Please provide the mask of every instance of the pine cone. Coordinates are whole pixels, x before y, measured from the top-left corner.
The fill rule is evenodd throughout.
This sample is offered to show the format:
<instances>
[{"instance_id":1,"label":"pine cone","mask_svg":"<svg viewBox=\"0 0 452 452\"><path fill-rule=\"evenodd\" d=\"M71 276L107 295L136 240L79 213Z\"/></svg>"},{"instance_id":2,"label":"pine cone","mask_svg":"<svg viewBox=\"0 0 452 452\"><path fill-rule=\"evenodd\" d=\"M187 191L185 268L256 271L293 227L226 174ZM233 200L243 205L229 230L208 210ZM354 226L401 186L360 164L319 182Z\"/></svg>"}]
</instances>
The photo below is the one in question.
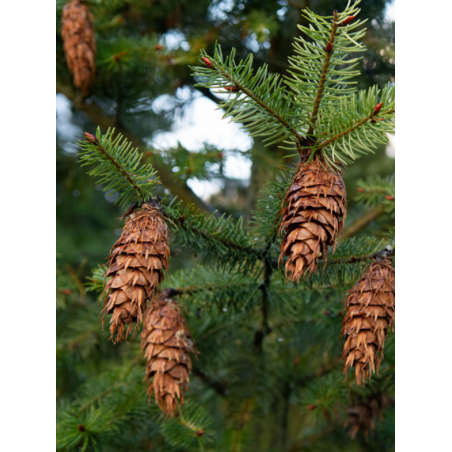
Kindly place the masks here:
<instances>
[{"instance_id":1,"label":"pine cone","mask_svg":"<svg viewBox=\"0 0 452 452\"><path fill-rule=\"evenodd\" d=\"M177 405L184 403L184 392L187 388L187 384L189 380L189 372L192 367L191 360L187 352L198 353L189 333L186 322L174 297L175 291L172 289L165 289L152 303L147 309L141 334L141 345L147 360L146 377L147 381L153 379L148 389L149 399L154 393L157 404L167 416L173 415Z\"/></svg>"},{"instance_id":2,"label":"pine cone","mask_svg":"<svg viewBox=\"0 0 452 452\"><path fill-rule=\"evenodd\" d=\"M375 430L375 420L378 416L382 420L383 410L387 408L390 402L388 398L384 395L379 393L365 400L363 400L349 407L347 411L348 416L344 426L351 426L348 434L353 440L358 432L359 430L364 431L366 436L373 430Z\"/></svg>"},{"instance_id":3,"label":"pine cone","mask_svg":"<svg viewBox=\"0 0 452 452\"><path fill-rule=\"evenodd\" d=\"M344 348L343 357L345 361L344 370L346 374L349 367L355 366L357 385L365 384L365 378L378 371L383 355L384 343L389 329L394 330L395 310L395 272L390 258L383 257L368 266L357 284L348 291L349 295L345 303L347 312L343 319L342 336L348 335Z\"/></svg>"},{"instance_id":4,"label":"pine cone","mask_svg":"<svg viewBox=\"0 0 452 452\"><path fill-rule=\"evenodd\" d=\"M164 280L163 269L167 270L170 253L168 241L168 228L161 213L160 202L152 200L143 204L139 211L132 210L127 219L121 236L113 246L111 252L108 270L105 277L112 277L107 283L102 295L107 294L104 304L103 313L112 314L110 325L111 339L114 340L114 334L117 329L116 341L121 340L125 329L125 324L129 324L126 335L130 333L133 321L141 324L147 301L153 299L159 284Z\"/></svg>"},{"instance_id":5,"label":"pine cone","mask_svg":"<svg viewBox=\"0 0 452 452\"><path fill-rule=\"evenodd\" d=\"M73 0L64 6L62 14L61 25L61 30L64 50L69 71L74 75L74 85L81 88L83 96L89 96L89 87L95 78L95 64L96 44L94 34L93 19L88 7L79 0Z\"/></svg>"},{"instance_id":6,"label":"pine cone","mask_svg":"<svg viewBox=\"0 0 452 452\"><path fill-rule=\"evenodd\" d=\"M285 267L287 280L297 281L307 273L311 273L317 270L317 260L321 255L326 262L329 246L335 245L338 236L342 228L346 213L346 190L341 174L328 169L323 168L321 162L317 160L301 165L285 198L289 205L284 211L284 217L279 230L285 230L285 235L281 248L280 262L284 256L289 257Z\"/></svg>"}]
</instances>

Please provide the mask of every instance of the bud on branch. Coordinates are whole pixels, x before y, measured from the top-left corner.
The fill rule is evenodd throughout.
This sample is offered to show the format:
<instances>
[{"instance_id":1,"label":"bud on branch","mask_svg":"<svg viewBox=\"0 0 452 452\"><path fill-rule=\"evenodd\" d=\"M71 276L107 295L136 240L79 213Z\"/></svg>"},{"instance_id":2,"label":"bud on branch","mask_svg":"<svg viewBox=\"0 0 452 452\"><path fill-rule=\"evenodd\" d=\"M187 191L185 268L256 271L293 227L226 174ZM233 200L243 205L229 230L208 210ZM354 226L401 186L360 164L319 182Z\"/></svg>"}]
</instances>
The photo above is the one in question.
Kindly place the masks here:
<instances>
[{"instance_id":1,"label":"bud on branch","mask_svg":"<svg viewBox=\"0 0 452 452\"><path fill-rule=\"evenodd\" d=\"M329 41L325 48L326 52L329 54L331 54L333 50L333 44L330 42Z\"/></svg>"},{"instance_id":2,"label":"bud on branch","mask_svg":"<svg viewBox=\"0 0 452 452\"><path fill-rule=\"evenodd\" d=\"M340 25L347 25L352 22L355 17L356 16L349 16L348 18L343 21Z\"/></svg>"},{"instance_id":3,"label":"bud on branch","mask_svg":"<svg viewBox=\"0 0 452 452\"><path fill-rule=\"evenodd\" d=\"M85 135L88 141L93 144L99 144L99 142L97 138L93 135L89 133L85 132Z\"/></svg>"},{"instance_id":4,"label":"bud on branch","mask_svg":"<svg viewBox=\"0 0 452 452\"><path fill-rule=\"evenodd\" d=\"M378 105L374 107L374 114L378 114L380 111L382 107L382 103L379 103Z\"/></svg>"},{"instance_id":5,"label":"bud on branch","mask_svg":"<svg viewBox=\"0 0 452 452\"><path fill-rule=\"evenodd\" d=\"M213 67L213 66L209 59L205 57L202 57L203 62L207 65L206 66L212 69Z\"/></svg>"}]
</instances>

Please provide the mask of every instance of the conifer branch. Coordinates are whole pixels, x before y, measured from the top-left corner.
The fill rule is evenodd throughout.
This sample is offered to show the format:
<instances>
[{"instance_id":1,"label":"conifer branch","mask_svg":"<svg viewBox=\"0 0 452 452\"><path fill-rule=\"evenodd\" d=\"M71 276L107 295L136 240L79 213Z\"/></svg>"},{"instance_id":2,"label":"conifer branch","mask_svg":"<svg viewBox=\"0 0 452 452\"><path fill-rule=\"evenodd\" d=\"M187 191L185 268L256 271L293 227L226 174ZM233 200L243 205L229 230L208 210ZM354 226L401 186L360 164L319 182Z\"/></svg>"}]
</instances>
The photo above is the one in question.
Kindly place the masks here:
<instances>
[{"instance_id":1,"label":"conifer branch","mask_svg":"<svg viewBox=\"0 0 452 452\"><path fill-rule=\"evenodd\" d=\"M59 325L58 360L66 375L59 391L62 407L58 450L129 450L131 444L143 448L159 447L168 450L249 450L252 442L286 451L306 448L332 430L290 441L288 418L309 392L318 409L312 414L333 413L327 420L335 429L343 414L336 411L349 388L342 383L335 349L323 346L336 340L339 317L338 301L369 261L390 258L396 251L383 248L389 243L394 247L394 239L354 238L338 242L335 254L325 262L326 249L322 246L317 272L289 285L278 260L281 244L280 231L287 193L300 166L286 171L265 187L250 230L243 227L243 220L215 212L210 215L198 211L193 205L208 210L178 175L184 171L179 155L167 158L171 150L160 155L149 157L165 185L179 200L163 203L162 210L173 240L170 248L177 256L180 246L210 266L190 265L171 274L171 284L181 296L180 305L189 310L193 337L202 349L202 360L191 369L195 384L195 399L206 399L202 392L229 398L236 405L235 426L222 425L221 414L211 403L207 408L215 417L215 435L204 428L212 421L209 414L195 404L189 395L175 419L164 419L154 402L149 405L142 383L143 366L135 361L126 369L129 359L119 367L111 360L121 361L124 349L107 345L104 333L94 334L93 322L99 323L97 306L74 293L63 302L60 312L66 310ZM205 66L194 69L203 93L215 101L224 114L267 145L276 144L291 151L296 147L303 159L318 157L327 164L345 165L383 141L393 131L395 96L392 87L358 92L352 79L358 74L356 53L366 50L359 42L366 32L356 19L359 1L349 0L345 10L328 17L319 16L306 9L300 29L304 37L298 37L288 71L293 78L268 73L268 65L255 70L252 55L236 64L233 57L223 58L217 45L213 59L203 53ZM117 147L88 135L87 163L92 163L107 185L106 190L119 193L121 205L150 198L154 182L140 162L141 155L119 143ZM384 199L393 206L395 197L390 185L374 180L360 194L369 207L387 208ZM119 92L118 104L143 105L155 97L154 89L138 99L139 87L133 86L133 97ZM267 411L278 417L272 437L260 436L259 427L268 421ZM105 266L93 272L89 290L103 289ZM266 13L257 18L249 17L250 30L258 21L265 27ZM107 279L125 293L120 274ZM217 170L199 171L194 163L192 177L211 175ZM62 281L58 290L67 294L77 290ZM181 62L194 56L174 52L172 56ZM124 248L124 252L152 247L148 244ZM126 133L126 138L143 146L142 139ZM126 71L126 59L115 66ZM96 361L103 372L90 370ZM205 447L210 435L216 444ZM384 107L380 113L373 110L377 104ZM105 127L105 115L96 122ZM294 357L302 353L303 366ZM148 293L146 286L132 290ZM222 98L215 99L214 93L222 93ZM253 342L256 353L249 353ZM176 165L182 169L172 173ZM129 113L136 117L133 107Z\"/></svg>"},{"instance_id":2,"label":"conifer branch","mask_svg":"<svg viewBox=\"0 0 452 452\"><path fill-rule=\"evenodd\" d=\"M357 0L352 6L348 3L344 11L340 13L335 11L332 17L322 17L315 14L308 9L303 10L302 15L310 26L297 25L303 34L295 39L293 56L289 57L290 65L290 76L286 78L286 82L295 92L297 100L295 116L300 124L296 126L306 133L306 143L308 148L320 140L317 131L323 127L324 119L323 110L332 108L338 115L338 109L344 97L356 91L355 83L352 78L359 75L357 68L359 58L349 56L365 50L364 46L359 43L366 31L361 26L365 21L354 20L359 11L357 6L361 0ZM301 156L307 149L298 148ZM310 39L304 39L304 34Z\"/></svg>"},{"instance_id":3,"label":"conifer branch","mask_svg":"<svg viewBox=\"0 0 452 452\"><path fill-rule=\"evenodd\" d=\"M315 148L312 153L312 156L316 151L320 150L326 146L336 141L340 138L350 133L364 124L369 120L372 118L372 114L363 118L355 124L347 129L329 139L317 146Z\"/></svg>"},{"instance_id":4,"label":"conifer branch","mask_svg":"<svg viewBox=\"0 0 452 452\"><path fill-rule=\"evenodd\" d=\"M214 90L219 93L229 92L230 96L218 104L225 112L223 117L231 117L233 121L241 124L249 131L252 136L262 136L264 144L269 145L295 139L295 145L302 142L303 138L291 122L292 100L286 91L279 74L269 74L267 64L260 67L254 75L253 68L253 54L248 55L245 61L236 64L234 60L236 49L232 49L230 56L223 59L220 45L216 45L213 58L202 51L201 55L205 66L194 67L194 76L199 79L198 86Z\"/></svg>"},{"instance_id":5,"label":"conifer branch","mask_svg":"<svg viewBox=\"0 0 452 452\"><path fill-rule=\"evenodd\" d=\"M150 198L154 185L158 183L156 172L150 164L144 165L139 163L143 155L136 148L131 150L131 145L120 133L113 139L114 130L109 130L103 136L98 126L96 137L86 132L87 141L79 143L82 166L89 165L97 165L87 173L102 178L97 182L103 186L103 190L118 194L118 200L121 206L129 205L134 195L138 195L143 202Z\"/></svg>"},{"instance_id":6,"label":"conifer branch","mask_svg":"<svg viewBox=\"0 0 452 452\"><path fill-rule=\"evenodd\" d=\"M337 16L338 12L334 10L333 15L333 20L332 29L329 41L325 49L325 57L321 76L320 78L316 96L314 102L314 106L313 110L311 114L311 120L309 128L307 134L308 137L312 135L317 118L320 106L320 102L322 97L325 84L325 81L329 66L332 53L334 49L334 42L336 34L337 26Z\"/></svg>"},{"instance_id":7,"label":"conifer branch","mask_svg":"<svg viewBox=\"0 0 452 452\"><path fill-rule=\"evenodd\" d=\"M381 206L385 212L389 213L395 211L395 189L394 176L386 178L375 176L367 179L358 181L358 186L357 190L359 193L356 199L361 202L366 206L374 207Z\"/></svg>"},{"instance_id":8,"label":"conifer branch","mask_svg":"<svg viewBox=\"0 0 452 452\"><path fill-rule=\"evenodd\" d=\"M389 250L385 248L385 249L378 251L374 253L362 256L353 256L345 258L340 258L328 260L328 265L341 264L353 264L353 263L365 261L373 259L378 259L384 256L388 257L392 257L395 253L395 249Z\"/></svg>"},{"instance_id":9,"label":"conifer branch","mask_svg":"<svg viewBox=\"0 0 452 452\"><path fill-rule=\"evenodd\" d=\"M312 153L312 156L316 152L320 150L330 144L338 140L348 134L349 134L363 125L373 118L377 114L373 109L372 113L364 117L353 125L334 136L315 147ZM385 113L390 114L395 112L395 108Z\"/></svg>"},{"instance_id":10,"label":"conifer branch","mask_svg":"<svg viewBox=\"0 0 452 452\"><path fill-rule=\"evenodd\" d=\"M223 238L220 236L216 235L218 231L215 233L210 233L198 228L194 226L189 223L190 217L182 219L174 217L173 215L166 211L166 216L184 231L189 231L196 235L200 236L208 241L216 241L222 244L226 247L235 250L253 255L260 260L265 258L264 252L261 251L261 250L250 247L251 246L241 245L231 240Z\"/></svg>"},{"instance_id":11,"label":"conifer branch","mask_svg":"<svg viewBox=\"0 0 452 452\"><path fill-rule=\"evenodd\" d=\"M238 89L259 105L282 124L294 137L297 141L297 142L301 143L305 141L304 137L303 137L296 131L294 127L289 124L284 118L275 111L267 104L260 99L256 94L235 78L230 75L220 67L218 67L222 75L233 83ZM215 62L212 64L215 65Z\"/></svg>"},{"instance_id":12,"label":"conifer branch","mask_svg":"<svg viewBox=\"0 0 452 452\"><path fill-rule=\"evenodd\" d=\"M199 292L204 291L208 291L210 292L224 288L228 288L232 285L230 282L226 282L222 284L215 284L195 285L180 287L174 289L175 293L182 295L186 294L189 295L193 295ZM234 282L234 286L243 287L250 285L250 283L240 282Z\"/></svg>"},{"instance_id":13,"label":"conifer branch","mask_svg":"<svg viewBox=\"0 0 452 452\"><path fill-rule=\"evenodd\" d=\"M271 260L267 258L265 261L264 275L264 279L263 283L259 287L262 292L262 302L261 306L262 316L262 320L260 328L255 332L253 344L260 353L262 350L262 343L265 336L271 332L268 322L269 312L269 302L271 278L273 272L273 268ZM266 250L267 256L269 252L273 241L269 241Z\"/></svg>"},{"instance_id":14,"label":"conifer branch","mask_svg":"<svg viewBox=\"0 0 452 452\"><path fill-rule=\"evenodd\" d=\"M138 193L140 195L141 201L145 201L145 194L141 189L135 182L132 177L123 167L119 162L108 153L104 146L100 143L98 138L95 137L91 134L84 132L87 139L92 145L96 146L99 151L107 158L118 171L128 182ZM111 132L114 133L114 128ZM107 130L107 134L109 133Z\"/></svg>"},{"instance_id":15,"label":"conifer branch","mask_svg":"<svg viewBox=\"0 0 452 452\"><path fill-rule=\"evenodd\" d=\"M351 237L359 231L366 226L372 221L374 221L384 213L384 210L379 206L378 206L361 216L353 223L343 230L341 237L343 239Z\"/></svg>"},{"instance_id":16,"label":"conifer branch","mask_svg":"<svg viewBox=\"0 0 452 452\"><path fill-rule=\"evenodd\" d=\"M111 393L113 389L109 388L97 394L78 408L79 411L84 411L92 406L99 400L105 397Z\"/></svg>"},{"instance_id":17,"label":"conifer branch","mask_svg":"<svg viewBox=\"0 0 452 452\"><path fill-rule=\"evenodd\" d=\"M193 233L198 234L202 237L208 240L216 240L224 245L229 248L240 251L255 255L259 259L265 259L262 251L252 248L252 247L240 245L230 240L225 239L221 238L215 237L211 234L209 234L192 226L180 225L184 229L189 228Z\"/></svg>"},{"instance_id":18,"label":"conifer branch","mask_svg":"<svg viewBox=\"0 0 452 452\"><path fill-rule=\"evenodd\" d=\"M69 99L77 110L87 114L92 121L103 129L107 129L114 127L117 132L125 137L129 142L133 142L142 151L147 149L143 142L142 138L135 135L129 130L121 125L118 126L112 118L94 102L89 104L84 102L78 97L76 97L73 91L70 87L57 84L57 93L62 94ZM195 204L200 210L212 212L212 207L199 198L187 184L181 181L175 182L172 170L159 162L153 161L153 167L157 170L160 179L163 184L173 195L177 195L185 204Z\"/></svg>"}]
</instances>

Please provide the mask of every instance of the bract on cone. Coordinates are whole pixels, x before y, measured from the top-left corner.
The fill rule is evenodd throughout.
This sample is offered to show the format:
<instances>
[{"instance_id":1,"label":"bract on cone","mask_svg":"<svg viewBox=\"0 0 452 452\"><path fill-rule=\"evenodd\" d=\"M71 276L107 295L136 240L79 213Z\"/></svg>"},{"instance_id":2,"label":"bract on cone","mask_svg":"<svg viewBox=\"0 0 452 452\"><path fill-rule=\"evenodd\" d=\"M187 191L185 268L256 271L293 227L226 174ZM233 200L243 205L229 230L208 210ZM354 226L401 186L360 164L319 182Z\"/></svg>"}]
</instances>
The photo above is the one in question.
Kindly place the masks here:
<instances>
[{"instance_id":1,"label":"bract on cone","mask_svg":"<svg viewBox=\"0 0 452 452\"><path fill-rule=\"evenodd\" d=\"M170 251L168 241L168 227L164 221L159 201L150 201L142 204L140 209L129 214L121 235L117 242L113 245L106 277L111 277L105 287L104 291L107 295L104 304L103 314L112 314L110 324L111 338L116 341L121 340L127 324L128 326L126 336L130 333L133 323L141 324L148 301L152 299L156 293L159 285L164 279L163 271L168 269L168 260L170 256Z\"/></svg>"},{"instance_id":2,"label":"bract on cone","mask_svg":"<svg viewBox=\"0 0 452 452\"><path fill-rule=\"evenodd\" d=\"M189 375L192 365L188 352L198 354L187 327L186 321L180 310L177 301L172 295L176 292L172 289L165 289L158 297L154 299L146 311L141 336L142 349L147 360L146 378L149 383L148 393L150 398L154 395L157 404L167 416L173 415L178 405L184 404L184 392L187 388L187 384L189 380Z\"/></svg>"},{"instance_id":3,"label":"bract on cone","mask_svg":"<svg viewBox=\"0 0 452 452\"><path fill-rule=\"evenodd\" d=\"M87 6L80 0L73 0L64 6L61 21L61 31L64 50L69 71L74 75L74 85L81 88L83 96L89 96L89 87L95 78L95 62L96 46L92 16Z\"/></svg>"},{"instance_id":4,"label":"bract on cone","mask_svg":"<svg viewBox=\"0 0 452 452\"><path fill-rule=\"evenodd\" d=\"M318 258L327 259L328 247L334 245L342 228L346 213L346 192L341 173L322 166L321 161L314 160L306 164L301 164L285 199L288 203L280 229L285 231L285 236L281 246L280 262L284 256L288 257L285 267L287 280L297 281L307 273L312 273L317 270Z\"/></svg>"},{"instance_id":5,"label":"bract on cone","mask_svg":"<svg viewBox=\"0 0 452 452\"><path fill-rule=\"evenodd\" d=\"M360 279L347 293L348 297L345 302L346 314L343 319L341 336L348 336L344 346L343 357L345 362L344 370L346 374L349 367L355 367L355 372L358 385L365 384L365 379L378 371L383 355L385 340L389 329L394 329L395 313L395 271L389 258L379 259L367 267Z\"/></svg>"}]
</instances>

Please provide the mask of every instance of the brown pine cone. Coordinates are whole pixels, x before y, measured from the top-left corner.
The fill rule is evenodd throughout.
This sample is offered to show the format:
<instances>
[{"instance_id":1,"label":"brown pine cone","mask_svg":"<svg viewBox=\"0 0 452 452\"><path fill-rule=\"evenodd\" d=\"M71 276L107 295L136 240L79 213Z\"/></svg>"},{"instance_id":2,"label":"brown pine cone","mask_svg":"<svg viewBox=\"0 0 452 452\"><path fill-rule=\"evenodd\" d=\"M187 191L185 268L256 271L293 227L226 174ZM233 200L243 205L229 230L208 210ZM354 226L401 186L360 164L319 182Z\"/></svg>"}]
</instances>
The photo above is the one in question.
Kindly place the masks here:
<instances>
[{"instance_id":1,"label":"brown pine cone","mask_svg":"<svg viewBox=\"0 0 452 452\"><path fill-rule=\"evenodd\" d=\"M189 373L192 367L191 360L187 352L198 353L188 330L186 321L181 312L177 302L173 297L176 292L172 289L165 289L158 297L154 299L146 311L141 336L142 349L147 360L146 375L147 382L152 381L148 389L149 399L154 394L157 404L167 416L173 416L177 406L184 403L184 392L187 388L187 384L189 380Z\"/></svg>"},{"instance_id":2,"label":"brown pine cone","mask_svg":"<svg viewBox=\"0 0 452 452\"><path fill-rule=\"evenodd\" d=\"M347 292L348 296L345 305L347 312L343 319L343 323L341 336L348 336L344 346L343 358L345 362L344 371L347 375L348 368L354 366L358 385L365 384L365 379L373 373L378 372L383 355L385 339L388 333L388 328L394 330L395 310L395 272L390 257L381 257L367 267L358 283Z\"/></svg>"},{"instance_id":3,"label":"brown pine cone","mask_svg":"<svg viewBox=\"0 0 452 452\"><path fill-rule=\"evenodd\" d=\"M297 281L307 273L315 272L318 265L317 261L320 256L326 261L328 252L328 246L335 245L346 215L346 192L341 173L323 167L319 160L314 160L309 163L301 165L285 198L289 205L284 210L284 217L280 226L280 230L285 230L285 236L281 246L280 262L284 256L289 257L285 266L287 280Z\"/></svg>"},{"instance_id":4,"label":"brown pine cone","mask_svg":"<svg viewBox=\"0 0 452 452\"><path fill-rule=\"evenodd\" d=\"M152 299L156 293L158 286L164 279L163 270L168 270L168 259L170 255L168 240L168 228L162 216L160 202L151 200L143 204L140 210L130 212L121 235L112 248L108 270L105 277L112 277L107 283L102 295L107 294L104 304L103 313L112 314L110 325L111 339L117 342L122 339L126 324L129 325L126 336L130 333L133 322L141 323L148 300ZM113 337L117 329L116 339Z\"/></svg>"},{"instance_id":5,"label":"brown pine cone","mask_svg":"<svg viewBox=\"0 0 452 452\"><path fill-rule=\"evenodd\" d=\"M350 426L350 429L348 433L351 438L354 439L359 430L365 432L366 437L375 428L375 420L378 416L382 420L383 411L387 408L391 401L384 395L379 393L372 396L353 405L351 405L347 411L347 421L345 422L345 426Z\"/></svg>"},{"instance_id":6,"label":"brown pine cone","mask_svg":"<svg viewBox=\"0 0 452 452\"><path fill-rule=\"evenodd\" d=\"M74 85L81 88L83 96L89 96L89 87L95 78L95 64L96 44L94 34L93 19L88 7L79 0L72 0L64 6L61 21L61 30L64 50L69 71L74 75Z\"/></svg>"}]
</instances>

